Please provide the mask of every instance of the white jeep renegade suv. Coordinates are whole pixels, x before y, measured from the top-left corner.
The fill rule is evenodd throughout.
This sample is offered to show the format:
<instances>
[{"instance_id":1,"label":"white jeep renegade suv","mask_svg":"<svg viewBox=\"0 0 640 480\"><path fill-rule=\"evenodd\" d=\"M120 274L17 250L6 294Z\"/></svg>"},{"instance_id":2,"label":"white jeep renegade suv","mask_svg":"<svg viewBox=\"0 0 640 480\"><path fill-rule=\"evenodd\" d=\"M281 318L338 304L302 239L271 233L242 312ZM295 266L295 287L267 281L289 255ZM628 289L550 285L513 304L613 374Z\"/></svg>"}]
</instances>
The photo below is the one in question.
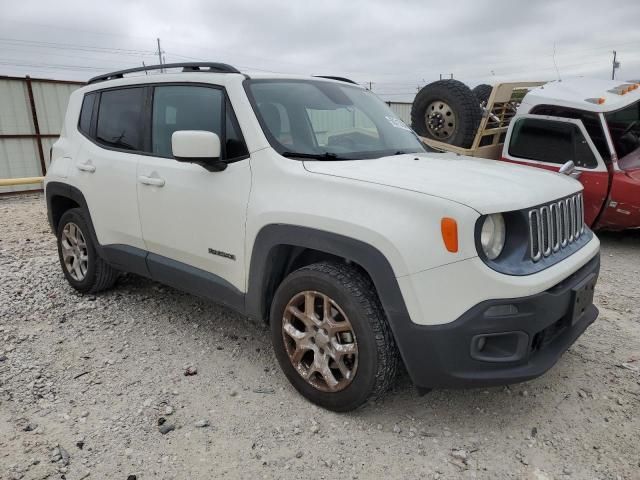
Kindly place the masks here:
<instances>
[{"instance_id":1,"label":"white jeep renegade suv","mask_svg":"<svg viewBox=\"0 0 640 480\"><path fill-rule=\"evenodd\" d=\"M346 79L243 74L227 64L165 64L172 73L146 74L140 68L97 77L71 95L62 135L52 148L52 164L45 180L49 220L58 240L60 263L68 282L80 292L96 292L113 286L119 272L131 272L218 301L250 317L269 323L276 357L292 385L312 402L336 411L348 411L387 390L401 361L421 393L435 387L495 385L529 380L546 372L598 316L592 297L599 270L599 241L583 223L582 186L567 176L504 163L426 151L414 133L373 94Z\"/></svg>"}]
</instances>

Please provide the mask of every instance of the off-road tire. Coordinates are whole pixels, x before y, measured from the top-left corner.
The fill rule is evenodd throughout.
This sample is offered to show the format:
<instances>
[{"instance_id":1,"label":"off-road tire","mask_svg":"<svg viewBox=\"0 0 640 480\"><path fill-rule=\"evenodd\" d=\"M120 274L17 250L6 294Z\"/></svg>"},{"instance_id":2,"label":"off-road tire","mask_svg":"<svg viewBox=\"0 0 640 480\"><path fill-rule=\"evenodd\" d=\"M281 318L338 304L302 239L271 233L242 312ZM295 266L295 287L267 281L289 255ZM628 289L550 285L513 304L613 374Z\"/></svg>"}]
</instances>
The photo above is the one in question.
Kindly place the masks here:
<instances>
[{"instance_id":1,"label":"off-road tire","mask_svg":"<svg viewBox=\"0 0 640 480\"><path fill-rule=\"evenodd\" d=\"M101 258L96 250L92 237L90 229L83 210L79 208L74 208L66 211L62 216L58 224L56 235L58 252L61 267L66 279L73 288L82 293L96 293L107 289L113 286L118 278L119 272L108 264ZM62 240L64 228L69 223L75 224L81 231L85 240L88 260L88 264L86 274L82 280L74 279L70 274L64 262L62 250Z\"/></svg>"},{"instance_id":2,"label":"off-road tire","mask_svg":"<svg viewBox=\"0 0 640 480\"><path fill-rule=\"evenodd\" d=\"M411 117L412 128L418 135L438 141L465 148L470 148L481 120L481 109L475 96L465 84L457 80L448 79L434 82L425 86L419 91L412 104ZM447 104L455 116L455 126L451 135L445 139L436 137L428 127L426 117L427 109L435 102L443 102Z\"/></svg>"},{"instance_id":3,"label":"off-road tire","mask_svg":"<svg viewBox=\"0 0 640 480\"><path fill-rule=\"evenodd\" d=\"M336 262L320 262L296 270L285 278L276 291L270 313L270 325L275 356L288 379L298 392L312 402L327 409L340 412L350 411L360 406L368 400L378 398L388 390L394 381L398 367L399 356L392 333L371 280L356 267ZM341 391L329 392L314 388L294 367L285 347L282 329L285 308L293 297L305 291L315 291L328 296L336 302L349 318L356 339L358 352L358 367L350 384Z\"/></svg>"},{"instance_id":4,"label":"off-road tire","mask_svg":"<svg viewBox=\"0 0 640 480\"><path fill-rule=\"evenodd\" d=\"M480 84L473 88L472 91L475 96L477 100L478 104L486 104L490 96L493 89L492 85L484 84Z\"/></svg>"}]
</instances>

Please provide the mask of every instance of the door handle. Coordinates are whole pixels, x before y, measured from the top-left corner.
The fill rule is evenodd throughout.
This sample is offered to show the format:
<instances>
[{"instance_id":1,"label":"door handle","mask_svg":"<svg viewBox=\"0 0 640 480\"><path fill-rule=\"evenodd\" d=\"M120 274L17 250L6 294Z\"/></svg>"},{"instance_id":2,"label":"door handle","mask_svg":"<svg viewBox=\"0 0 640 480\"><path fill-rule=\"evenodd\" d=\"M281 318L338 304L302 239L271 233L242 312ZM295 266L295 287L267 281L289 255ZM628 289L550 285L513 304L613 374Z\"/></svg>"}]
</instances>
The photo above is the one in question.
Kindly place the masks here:
<instances>
[{"instance_id":1,"label":"door handle","mask_svg":"<svg viewBox=\"0 0 640 480\"><path fill-rule=\"evenodd\" d=\"M156 177L142 176L138 176L138 178L139 182L145 185L150 185L154 186L163 187L165 184L165 180L161 178Z\"/></svg>"},{"instance_id":2,"label":"door handle","mask_svg":"<svg viewBox=\"0 0 640 480\"><path fill-rule=\"evenodd\" d=\"M76 166L79 170L84 171L90 173L94 173L96 169L97 168L93 165L87 162L88 163L76 164Z\"/></svg>"}]
</instances>

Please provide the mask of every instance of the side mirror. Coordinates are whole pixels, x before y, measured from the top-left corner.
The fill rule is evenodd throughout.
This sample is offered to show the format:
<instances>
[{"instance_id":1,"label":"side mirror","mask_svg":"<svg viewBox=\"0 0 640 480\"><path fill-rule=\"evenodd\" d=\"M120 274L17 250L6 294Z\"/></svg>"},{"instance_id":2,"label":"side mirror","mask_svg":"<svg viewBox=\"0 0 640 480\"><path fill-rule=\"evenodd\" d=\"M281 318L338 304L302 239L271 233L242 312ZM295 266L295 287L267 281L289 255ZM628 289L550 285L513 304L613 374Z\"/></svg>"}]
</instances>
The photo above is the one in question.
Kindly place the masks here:
<instances>
[{"instance_id":1,"label":"side mirror","mask_svg":"<svg viewBox=\"0 0 640 480\"><path fill-rule=\"evenodd\" d=\"M220 140L219 136L215 133L207 131L191 130L176 131L172 135L172 152L174 157L177 161L195 163L200 165L210 171L221 171L226 169L227 164L220 160L221 150Z\"/></svg>"},{"instance_id":2,"label":"side mirror","mask_svg":"<svg viewBox=\"0 0 640 480\"><path fill-rule=\"evenodd\" d=\"M575 170L575 166L574 161L570 160L563 164L562 166L559 170L559 173L562 174L570 176L575 179L578 179L581 175L582 172L578 171Z\"/></svg>"}]
</instances>

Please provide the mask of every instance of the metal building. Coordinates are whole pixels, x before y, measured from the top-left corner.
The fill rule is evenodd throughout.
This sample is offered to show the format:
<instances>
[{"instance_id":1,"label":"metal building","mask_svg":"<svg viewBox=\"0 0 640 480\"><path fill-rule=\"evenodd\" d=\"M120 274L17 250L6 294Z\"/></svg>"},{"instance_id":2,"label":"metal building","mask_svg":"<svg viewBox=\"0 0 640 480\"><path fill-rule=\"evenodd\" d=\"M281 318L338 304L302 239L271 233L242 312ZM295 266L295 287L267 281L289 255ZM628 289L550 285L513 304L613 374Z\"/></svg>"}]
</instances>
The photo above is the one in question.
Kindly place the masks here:
<instances>
[{"instance_id":1,"label":"metal building","mask_svg":"<svg viewBox=\"0 0 640 480\"><path fill-rule=\"evenodd\" d=\"M391 109L406 125L411 126L411 107L412 103L398 102L386 102Z\"/></svg>"},{"instance_id":2,"label":"metal building","mask_svg":"<svg viewBox=\"0 0 640 480\"><path fill-rule=\"evenodd\" d=\"M60 133L70 94L84 84L80 82L62 81L57 80L0 76L0 179L44 176L49 162L49 149ZM36 183L24 185L4 187L0 186L0 193L40 189L42 184Z\"/></svg>"}]
</instances>

